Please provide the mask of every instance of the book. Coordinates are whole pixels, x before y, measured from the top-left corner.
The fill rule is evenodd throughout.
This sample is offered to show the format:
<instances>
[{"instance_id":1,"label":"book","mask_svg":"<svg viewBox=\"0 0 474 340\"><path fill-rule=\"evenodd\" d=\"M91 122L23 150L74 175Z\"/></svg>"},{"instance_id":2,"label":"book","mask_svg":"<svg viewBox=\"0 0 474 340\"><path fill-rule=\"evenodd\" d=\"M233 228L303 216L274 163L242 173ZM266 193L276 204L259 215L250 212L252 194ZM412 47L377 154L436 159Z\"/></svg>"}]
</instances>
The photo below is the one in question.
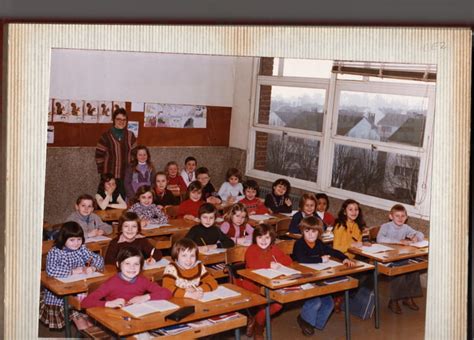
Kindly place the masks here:
<instances>
[{"instance_id":1,"label":"book","mask_svg":"<svg viewBox=\"0 0 474 340\"><path fill-rule=\"evenodd\" d=\"M85 239L85 243L97 242L104 241L110 241L111 239L111 238L104 236L101 235L101 236L90 237Z\"/></svg>"},{"instance_id":2,"label":"book","mask_svg":"<svg viewBox=\"0 0 474 340\"><path fill-rule=\"evenodd\" d=\"M415 247L420 248L424 248L429 246L429 241L425 240L423 240L418 242L412 243L409 245Z\"/></svg>"},{"instance_id":3,"label":"book","mask_svg":"<svg viewBox=\"0 0 474 340\"><path fill-rule=\"evenodd\" d=\"M201 251L200 254L209 255L217 254L222 253L224 253L228 250L225 248L218 248L210 250L203 252L205 251Z\"/></svg>"},{"instance_id":4,"label":"book","mask_svg":"<svg viewBox=\"0 0 474 340\"><path fill-rule=\"evenodd\" d=\"M151 300L146 302L138 304L134 304L127 306L122 307L122 310L126 311L126 312L134 317L138 318L151 313L160 312L171 310L180 308L179 306L166 300Z\"/></svg>"},{"instance_id":5,"label":"book","mask_svg":"<svg viewBox=\"0 0 474 340\"><path fill-rule=\"evenodd\" d=\"M157 269L158 268L164 267L171 262L167 259L165 257L154 263L150 264L145 260L143 270Z\"/></svg>"},{"instance_id":6,"label":"book","mask_svg":"<svg viewBox=\"0 0 474 340\"><path fill-rule=\"evenodd\" d=\"M206 302L219 299L223 299L227 298L234 297L241 295L239 292L230 289L223 286L219 286L216 290L209 292L204 292L202 298L198 301L205 302Z\"/></svg>"},{"instance_id":7,"label":"book","mask_svg":"<svg viewBox=\"0 0 474 340\"><path fill-rule=\"evenodd\" d=\"M320 271L328 269L342 265L342 263L332 260L328 260L327 262L315 263L300 263L300 265L316 270Z\"/></svg>"},{"instance_id":8,"label":"book","mask_svg":"<svg viewBox=\"0 0 474 340\"><path fill-rule=\"evenodd\" d=\"M216 316L212 317L208 319L211 323L216 323L225 321L237 318L239 317L239 313L235 312L231 313L229 313Z\"/></svg>"},{"instance_id":9,"label":"book","mask_svg":"<svg viewBox=\"0 0 474 340\"><path fill-rule=\"evenodd\" d=\"M103 276L103 274L99 272L93 272L89 274L74 274L67 277L61 278L55 278L58 280L64 283L68 283L78 281L89 279L91 278Z\"/></svg>"},{"instance_id":10,"label":"book","mask_svg":"<svg viewBox=\"0 0 474 340\"><path fill-rule=\"evenodd\" d=\"M264 221L270 219L275 218L274 216L267 214L255 214L253 215L249 215L250 219L257 221Z\"/></svg>"},{"instance_id":11,"label":"book","mask_svg":"<svg viewBox=\"0 0 474 340\"><path fill-rule=\"evenodd\" d=\"M252 271L257 274L265 277L271 279L275 278L279 276L287 276L295 274L300 274L301 272L297 270L281 265L278 269L257 269Z\"/></svg>"},{"instance_id":12,"label":"book","mask_svg":"<svg viewBox=\"0 0 474 340\"><path fill-rule=\"evenodd\" d=\"M183 332L192 328L187 324L178 324L176 325L168 326L151 332L153 336L154 335L175 335Z\"/></svg>"},{"instance_id":13,"label":"book","mask_svg":"<svg viewBox=\"0 0 474 340\"><path fill-rule=\"evenodd\" d=\"M169 227L173 226L169 224L148 224L145 226L141 228L144 229L154 229L166 226L171 226Z\"/></svg>"},{"instance_id":14,"label":"book","mask_svg":"<svg viewBox=\"0 0 474 340\"><path fill-rule=\"evenodd\" d=\"M329 284L334 284L347 281L349 280L349 277L345 276L340 276L342 277L337 277L324 280L323 283L328 285Z\"/></svg>"},{"instance_id":15,"label":"book","mask_svg":"<svg viewBox=\"0 0 474 340\"><path fill-rule=\"evenodd\" d=\"M370 246L364 246L360 248L364 253L373 254L394 250L393 248L380 244L375 243Z\"/></svg>"}]
</instances>

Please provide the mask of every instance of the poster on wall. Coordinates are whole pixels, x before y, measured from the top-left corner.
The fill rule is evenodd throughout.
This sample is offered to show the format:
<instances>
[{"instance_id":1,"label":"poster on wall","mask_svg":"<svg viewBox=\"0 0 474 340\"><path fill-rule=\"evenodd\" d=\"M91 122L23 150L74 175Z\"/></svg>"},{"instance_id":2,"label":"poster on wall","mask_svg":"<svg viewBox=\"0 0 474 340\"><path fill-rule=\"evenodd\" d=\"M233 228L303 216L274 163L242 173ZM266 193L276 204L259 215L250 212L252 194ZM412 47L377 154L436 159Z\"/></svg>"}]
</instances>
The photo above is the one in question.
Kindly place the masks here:
<instances>
[{"instance_id":1,"label":"poster on wall","mask_svg":"<svg viewBox=\"0 0 474 340\"><path fill-rule=\"evenodd\" d=\"M125 109L125 105L126 106L124 101L113 101L113 106L112 113L116 110L120 108L123 109Z\"/></svg>"},{"instance_id":2,"label":"poster on wall","mask_svg":"<svg viewBox=\"0 0 474 340\"><path fill-rule=\"evenodd\" d=\"M68 118L69 114L68 110L69 108L69 100L57 99L53 99L53 122L68 122Z\"/></svg>"},{"instance_id":3,"label":"poster on wall","mask_svg":"<svg viewBox=\"0 0 474 340\"><path fill-rule=\"evenodd\" d=\"M207 108L204 106L168 104L146 103L145 105L144 120L144 127L158 127L181 128L206 128Z\"/></svg>"},{"instance_id":4,"label":"poster on wall","mask_svg":"<svg viewBox=\"0 0 474 340\"><path fill-rule=\"evenodd\" d=\"M48 125L47 132L47 143L50 144L54 143L54 126L52 125Z\"/></svg>"},{"instance_id":5,"label":"poster on wall","mask_svg":"<svg viewBox=\"0 0 474 340\"><path fill-rule=\"evenodd\" d=\"M99 101L98 104L98 122L101 123L111 123L112 121L112 102L110 101Z\"/></svg>"},{"instance_id":6,"label":"poster on wall","mask_svg":"<svg viewBox=\"0 0 474 340\"><path fill-rule=\"evenodd\" d=\"M128 124L127 129L134 134L136 138L138 138L139 124L139 122L137 121L129 121Z\"/></svg>"},{"instance_id":7,"label":"poster on wall","mask_svg":"<svg viewBox=\"0 0 474 340\"><path fill-rule=\"evenodd\" d=\"M97 101L93 101L87 100L85 102L83 116L83 122L86 123L96 123L98 122L99 102Z\"/></svg>"},{"instance_id":8,"label":"poster on wall","mask_svg":"<svg viewBox=\"0 0 474 340\"><path fill-rule=\"evenodd\" d=\"M69 113L68 122L71 123L82 123L83 121L83 113L84 101L80 100L69 100L69 110L68 108Z\"/></svg>"},{"instance_id":9,"label":"poster on wall","mask_svg":"<svg viewBox=\"0 0 474 340\"><path fill-rule=\"evenodd\" d=\"M163 107L161 104L151 103L147 103L145 104L144 117L144 127L157 127L157 117L163 113Z\"/></svg>"}]
</instances>

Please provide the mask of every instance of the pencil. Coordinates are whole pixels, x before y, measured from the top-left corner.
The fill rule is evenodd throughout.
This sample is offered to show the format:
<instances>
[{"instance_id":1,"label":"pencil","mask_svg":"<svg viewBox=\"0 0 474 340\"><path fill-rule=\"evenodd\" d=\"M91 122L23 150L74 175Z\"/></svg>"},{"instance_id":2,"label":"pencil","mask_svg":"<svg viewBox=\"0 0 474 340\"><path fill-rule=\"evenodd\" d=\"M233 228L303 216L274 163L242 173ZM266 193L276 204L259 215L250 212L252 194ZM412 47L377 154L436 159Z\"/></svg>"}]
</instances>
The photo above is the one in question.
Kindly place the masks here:
<instances>
[{"instance_id":1,"label":"pencil","mask_svg":"<svg viewBox=\"0 0 474 340\"><path fill-rule=\"evenodd\" d=\"M150 255L148 260L151 261L153 257L155 249L154 247L151 251Z\"/></svg>"},{"instance_id":2,"label":"pencil","mask_svg":"<svg viewBox=\"0 0 474 340\"><path fill-rule=\"evenodd\" d=\"M208 246L207 245L203 238L202 237L200 238L204 246Z\"/></svg>"}]
</instances>

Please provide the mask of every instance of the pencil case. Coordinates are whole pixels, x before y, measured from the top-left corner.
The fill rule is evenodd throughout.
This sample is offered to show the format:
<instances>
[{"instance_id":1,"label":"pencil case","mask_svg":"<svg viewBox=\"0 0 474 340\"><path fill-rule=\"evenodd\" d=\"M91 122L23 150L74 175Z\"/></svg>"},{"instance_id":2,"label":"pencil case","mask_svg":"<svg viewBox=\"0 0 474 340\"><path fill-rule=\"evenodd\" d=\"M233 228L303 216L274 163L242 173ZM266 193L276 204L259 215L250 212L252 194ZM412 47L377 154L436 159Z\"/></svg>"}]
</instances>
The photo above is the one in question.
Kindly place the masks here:
<instances>
[{"instance_id":1,"label":"pencil case","mask_svg":"<svg viewBox=\"0 0 474 340\"><path fill-rule=\"evenodd\" d=\"M165 320L172 320L177 322L189 315L195 312L195 307L193 306L185 306L173 312L165 317Z\"/></svg>"}]
</instances>

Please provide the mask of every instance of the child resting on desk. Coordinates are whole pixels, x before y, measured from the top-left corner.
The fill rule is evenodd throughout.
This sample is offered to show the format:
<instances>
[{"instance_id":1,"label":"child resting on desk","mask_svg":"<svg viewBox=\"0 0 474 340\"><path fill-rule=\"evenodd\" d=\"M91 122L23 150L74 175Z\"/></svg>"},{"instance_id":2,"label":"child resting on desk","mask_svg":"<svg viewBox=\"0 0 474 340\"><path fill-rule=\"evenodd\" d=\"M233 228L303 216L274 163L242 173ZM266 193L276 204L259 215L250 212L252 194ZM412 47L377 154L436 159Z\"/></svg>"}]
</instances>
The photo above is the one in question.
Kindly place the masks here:
<instances>
[{"instance_id":1,"label":"child resting on desk","mask_svg":"<svg viewBox=\"0 0 474 340\"><path fill-rule=\"evenodd\" d=\"M286 266L292 264L292 259L276 246L274 245L276 237L275 230L270 226L266 224L259 224L254 228L252 244L248 248L245 254L245 260L246 268L251 269L267 269L269 268L276 269L282 265ZM254 336L254 339L263 339L265 320L265 307L258 307L258 311L254 314L256 315L248 317L247 332L248 337ZM250 291L255 293L260 294L260 287L251 281L244 279L236 281L237 284ZM282 305L278 303L272 303L270 306L270 316L281 310Z\"/></svg>"},{"instance_id":2,"label":"child resting on desk","mask_svg":"<svg viewBox=\"0 0 474 340\"><path fill-rule=\"evenodd\" d=\"M390 209L389 217L391 221L382 225L377 236L377 243L392 243L408 245L412 243L424 240L424 234L415 230L405 223L407 220L407 212L404 206L400 204L396 204ZM422 296L422 290L420 281L419 272L415 271L407 274L392 276L390 284L390 299L388 307L394 314L402 314L398 301L402 299L402 303L410 309L417 311L419 308L413 298Z\"/></svg>"},{"instance_id":3,"label":"child resting on desk","mask_svg":"<svg viewBox=\"0 0 474 340\"><path fill-rule=\"evenodd\" d=\"M103 210L110 209L126 209L127 205L125 201L120 194L120 191L117 186L116 180L111 173L101 174L101 178L95 198L99 207Z\"/></svg>"},{"instance_id":4,"label":"child resting on desk","mask_svg":"<svg viewBox=\"0 0 474 340\"><path fill-rule=\"evenodd\" d=\"M118 230L119 236L113 239L109 244L105 257L105 264L115 264L119 251L123 248L130 246L139 249L146 258L147 263L153 263L160 260L162 258L162 254L160 250L153 247L147 238L140 234L141 230L140 219L134 212L127 211L129 212L123 212L119 220Z\"/></svg>"},{"instance_id":5,"label":"child resting on desk","mask_svg":"<svg viewBox=\"0 0 474 340\"><path fill-rule=\"evenodd\" d=\"M198 215L198 211L201 205L205 203L202 199L202 184L198 181L193 181L188 187L186 193L185 200L179 205L178 210L178 217L191 220L197 221Z\"/></svg>"},{"instance_id":6,"label":"child resting on desk","mask_svg":"<svg viewBox=\"0 0 474 340\"><path fill-rule=\"evenodd\" d=\"M294 260L300 263L318 263L327 262L331 256L342 261L344 265L350 267L354 266L354 262L342 253L324 244L321 240L324 225L322 219L312 216L303 218L299 226L303 237L295 242L292 256ZM296 319L305 336L310 336L314 334L314 327L322 331L334 307L333 298L329 295L306 299L300 313Z\"/></svg>"},{"instance_id":7,"label":"child resting on desk","mask_svg":"<svg viewBox=\"0 0 474 340\"><path fill-rule=\"evenodd\" d=\"M208 203L217 204L223 203L222 201L210 180L211 179L208 168L204 167L199 167L195 172L197 181L199 181L202 185L202 199Z\"/></svg>"},{"instance_id":8,"label":"child resting on desk","mask_svg":"<svg viewBox=\"0 0 474 340\"><path fill-rule=\"evenodd\" d=\"M84 244L84 234L83 230L79 224L75 222L66 222L61 226L53 247L48 252L46 263L46 272L49 277L62 278L75 274L89 274L104 267L104 262L101 256L90 251ZM61 329L65 326L64 313L64 300L45 288L44 293L44 300L40 302L40 320L51 328ZM71 314L71 318L75 321L79 328L87 328L88 325L80 326L81 314L76 311Z\"/></svg>"},{"instance_id":9,"label":"child resting on desk","mask_svg":"<svg viewBox=\"0 0 474 340\"><path fill-rule=\"evenodd\" d=\"M219 248L229 248L234 246L234 241L222 232L215 224L217 210L213 204L208 203L204 203L199 209L198 213L200 224L193 226L186 235L186 237L194 241L199 247L199 251L204 252Z\"/></svg>"},{"instance_id":10,"label":"child resting on desk","mask_svg":"<svg viewBox=\"0 0 474 340\"><path fill-rule=\"evenodd\" d=\"M81 303L82 308L88 308L100 306L112 308L121 307L132 304L136 304L145 302L149 300L155 300L170 299L171 293L169 290L159 286L156 282L152 282L140 274L144 264L144 258L140 250L134 247L124 247L119 252L116 259L116 265L119 271L118 273L107 280L97 289L88 295Z\"/></svg>"},{"instance_id":11,"label":"child resting on desk","mask_svg":"<svg viewBox=\"0 0 474 340\"><path fill-rule=\"evenodd\" d=\"M102 221L100 217L93 212L94 208L94 201L93 197L87 194L83 194L77 198L75 207L76 211L70 215L67 219L67 221L72 221L77 223L80 225L84 232L85 237L88 238L112 233L112 226Z\"/></svg>"},{"instance_id":12,"label":"child resting on desk","mask_svg":"<svg viewBox=\"0 0 474 340\"><path fill-rule=\"evenodd\" d=\"M171 291L174 297L181 297L195 299L199 299L203 297L203 292L212 291L218 288L218 282L207 272L205 267L198 259L199 250L195 242L187 238L182 238L173 245L171 252L172 262L165 267L163 279L163 286Z\"/></svg>"},{"instance_id":13,"label":"child resting on desk","mask_svg":"<svg viewBox=\"0 0 474 340\"><path fill-rule=\"evenodd\" d=\"M129 211L136 213L141 220L141 226L144 227L150 224L164 224L168 223L168 219L165 213L158 207L153 203L154 196L153 195L153 191L150 186L141 186L136 192L135 200L136 204L133 204Z\"/></svg>"}]
</instances>

